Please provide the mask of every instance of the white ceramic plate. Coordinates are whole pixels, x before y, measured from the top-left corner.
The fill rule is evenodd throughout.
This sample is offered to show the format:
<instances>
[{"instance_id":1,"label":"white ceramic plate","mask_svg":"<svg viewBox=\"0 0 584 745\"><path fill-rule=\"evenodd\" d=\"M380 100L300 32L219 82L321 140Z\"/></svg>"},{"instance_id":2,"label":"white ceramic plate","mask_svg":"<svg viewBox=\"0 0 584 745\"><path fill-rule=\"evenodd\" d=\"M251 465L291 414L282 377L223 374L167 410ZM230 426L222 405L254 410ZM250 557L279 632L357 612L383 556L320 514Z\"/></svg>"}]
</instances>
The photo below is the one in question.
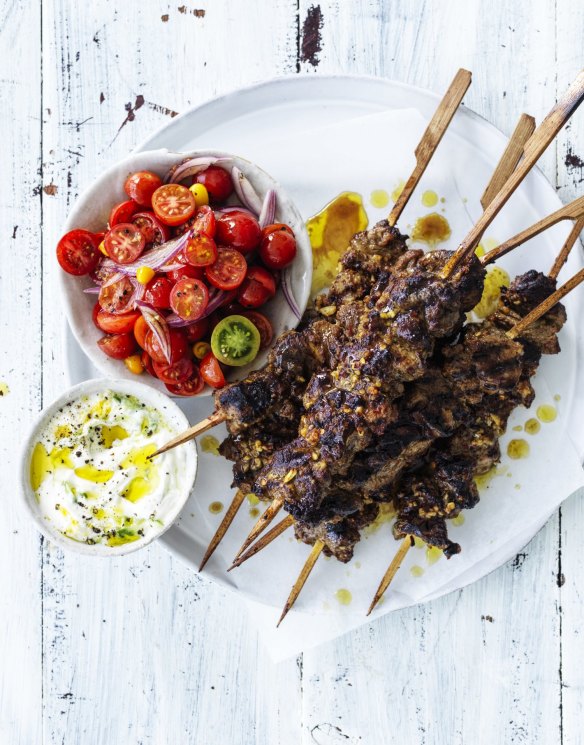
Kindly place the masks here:
<instances>
[{"instance_id":1,"label":"white ceramic plate","mask_svg":"<svg viewBox=\"0 0 584 745\"><path fill-rule=\"evenodd\" d=\"M431 117L439 99L437 95L402 84L375 78L310 76L275 80L226 95L189 111L174 119L140 145L139 150L164 148L180 151L215 147L239 153L265 166L291 196L306 218L320 209L327 200L315 202L312 192L279 168L276 159L268 164L261 159L262 144L271 139L298 139L299 132L305 132L307 137L318 138L320 128L345 120L390 110L413 109L426 120ZM166 533L161 541L169 550L195 568L222 516L209 514L208 505L215 500L228 504L233 492L229 489L231 470L229 462L200 450L199 471L196 494L187 504L177 525ZM456 175L459 183L474 184L475 201L486 183L506 143L504 135L476 114L463 107L456 115L441 148L467 148L472 157ZM561 410L579 454L584 453L584 432L579 426L583 412L582 398L574 396L577 373L581 367L582 351L579 337L571 325L560 364L545 360L545 374L550 390L562 392ZM265 594L259 562L244 576L224 572L227 562L255 520L246 509L241 509L224 543L225 551L218 551L205 573L221 584L238 590L246 596L267 603L275 602ZM507 223L500 239L508 237L535 220L557 209L561 204L554 189L538 170L533 170L514 197L524 218L523 224ZM75 381L91 377L93 370L69 334L66 345L69 376ZM536 268L549 268L563 236L561 231L541 236L537 248ZM211 413L212 401L194 399L179 402L192 423ZM542 519L528 535L518 529L516 542L498 555L496 566L522 547L546 520ZM327 174L318 175L327 187L328 200L353 185L326 181ZM568 299L569 318L581 317L581 299L576 296ZM325 569L340 576L345 567L327 561ZM570 260L572 269L582 266L582 256L575 250ZM459 584L445 586L434 597L470 582L461 576ZM489 563L483 570L473 573L472 581L495 568ZM298 545L298 568L306 554L306 548ZM358 158L359 142L349 144L351 155ZM310 608L318 610L323 596L318 594ZM212 433L220 440L225 435L222 426ZM382 215L369 209L371 223ZM355 606L355 612L362 614L364 608ZM282 599L287 592L286 587L279 592Z\"/></svg>"}]
</instances>

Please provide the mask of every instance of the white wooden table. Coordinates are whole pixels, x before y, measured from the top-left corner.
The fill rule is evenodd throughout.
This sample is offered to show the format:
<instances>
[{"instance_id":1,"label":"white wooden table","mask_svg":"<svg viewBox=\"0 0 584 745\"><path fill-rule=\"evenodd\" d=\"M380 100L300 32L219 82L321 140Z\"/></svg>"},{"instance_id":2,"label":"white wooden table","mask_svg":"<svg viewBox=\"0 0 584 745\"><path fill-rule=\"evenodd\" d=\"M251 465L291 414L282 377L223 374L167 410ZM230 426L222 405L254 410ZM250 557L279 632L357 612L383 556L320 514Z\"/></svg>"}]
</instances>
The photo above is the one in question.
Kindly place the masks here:
<instances>
[{"instance_id":1,"label":"white wooden table","mask_svg":"<svg viewBox=\"0 0 584 745\"><path fill-rule=\"evenodd\" d=\"M300 73L356 72L387 76L442 92L460 65L475 72L466 102L509 134L521 110L540 118L582 65L584 5L577 0L499 0L432 3L414 0L322 0L318 6L304 0L199 0L128 2L53 0L0 0L0 141L2 189L0 195L0 378L11 390L0 399L0 478L3 519L0 523L0 739L1 745L114 744L280 745L323 744L581 743L584 715L583 552L584 508L581 501L568 501L515 560L475 585L430 604L393 614L287 663L272 665L254 630L230 598L173 559L158 545L123 561L96 562L64 554L40 538L16 506L16 451L27 425L38 410L64 388L61 308L55 285L54 246L67 212L79 189L175 113L219 93L271 76ZM543 160L543 168L566 202L584 190L584 115L582 110Z\"/></svg>"}]
</instances>

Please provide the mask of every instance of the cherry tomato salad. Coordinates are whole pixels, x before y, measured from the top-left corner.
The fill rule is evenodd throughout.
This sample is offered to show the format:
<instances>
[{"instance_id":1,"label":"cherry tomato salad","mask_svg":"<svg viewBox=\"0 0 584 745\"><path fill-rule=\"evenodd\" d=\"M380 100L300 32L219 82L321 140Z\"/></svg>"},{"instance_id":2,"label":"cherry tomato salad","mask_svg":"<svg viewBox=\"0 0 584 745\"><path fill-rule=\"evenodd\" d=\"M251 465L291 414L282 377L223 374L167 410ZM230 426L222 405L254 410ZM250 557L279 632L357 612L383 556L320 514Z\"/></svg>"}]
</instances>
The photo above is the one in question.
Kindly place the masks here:
<instances>
[{"instance_id":1,"label":"cherry tomato salad","mask_svg":"<svg viewBox=\"0 0 584 745\"><path fill-rule=\"evenodd\" d=\"M76 228L62 237L57 246L57 259L63 271L76 276L89 275L96 285L84 291L98 296L93 311L93 322L104 334L97 343L103 353L114 359L122 360L130 371L138 375L145 370L162 381L173 395L196 396L207 384L215 389L226 385L225 370L247 364L272 343L273 331L271 322L259 309L274 296L281 279L281 272L296 259L296 242L293 230L286 224L275 223L276 195L271 189L262 201L238 167L228 168L228 158L202 157L188 159L174 166L163 180L153 172L145 171L129 174L123 187L128 199L113 206L103 233ZM285 281L282 290L295 315L299 315Z\"/></svg>"}]
</instances>

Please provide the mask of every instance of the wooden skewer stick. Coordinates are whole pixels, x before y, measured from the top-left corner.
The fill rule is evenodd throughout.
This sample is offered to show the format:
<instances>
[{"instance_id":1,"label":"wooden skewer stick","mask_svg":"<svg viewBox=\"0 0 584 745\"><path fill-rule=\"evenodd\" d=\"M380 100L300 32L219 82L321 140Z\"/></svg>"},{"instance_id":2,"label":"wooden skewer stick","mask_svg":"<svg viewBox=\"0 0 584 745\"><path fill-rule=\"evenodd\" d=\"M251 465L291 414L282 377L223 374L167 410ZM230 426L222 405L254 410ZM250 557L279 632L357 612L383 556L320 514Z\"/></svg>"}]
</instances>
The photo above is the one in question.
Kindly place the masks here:
<instances>
[{"instance_id":1,"label":"wooden skewer stick","mask_svg":"<svg viewBox=\"0 0 584 745\"><path fill-rule=\"evenodd\" d=\"M367 612L367 616L369 616L384 594L389 586L400 567L408 551L413 543L412 537L408 534L403 540L381 581Z\"/></svg>"},{"instance_id":2,"label":"wooden skewer stick","mask_svg":"<svg viewBox=\"0 0 584 745\"><path fill-rule=\"evenodd\" d=\"M584 217L582 217L576 221L573 227L551 269L548 276L553 279L557 279L558 275L566 261L572 248L574 245L580 234L584 229Z\"/></svg>"},{"instance_id":3,"label":"wooden skewer stick","mask_svg":"<svg viewBox=\"0 0 584 745\"><path fill-rule=\"evenodd\" d=\"M296 601L313 568L325 545L321 540L317 540L314 544L308 557L290 593L276 627L280 627L279 626Z\"/></svg>"},{"instance_id":4,"label":"wooden skewer stick","mask_svg":"<svg viewBox=\"0 0 584 745\"><path fill-rule=\"evenodd\" d=\"M565 219L578 220L584 217L584 195L532 225L507 241L501 244L496 248L484 255L480 260L484 266L503 256L519 245L536 236L548 228Z\"/></svg>"},{"instance_id":5,"label":"wooden skewer stick","mask_svg":"<svg viewBox=\"0 0 584 745\"><path fill-rule=\"evenodd\" d=\"M527 141L533 133L536 125L534 117L525 113L522 114L510 139L501 157L481 198L481 205L484 211L505 184L515 169L520 160L523 155L524 147Z\"/></svg>"},{"instance_id":6,"label":"wooden skewer stick","mask_svg":"<svg viewBox=\"0 0 584 745\"><path fill-rule=\"evenodd\" d=\"M224 417L220 412L215 412L184 432L171 440L149 457L152 458L165 452L192 439L224 421Z\"/></svg>"},{"instance_id":7,"label":"wooden skewer stick","mask_svg":"<svg viewBox=\"0 0 584 745\"><path fill-rule=\"evenodd\" d=\"M230 505L229 506L222 521L210 542L201 563L198 570L201 571L211 557L233 521L245 498L245 493L241 490L237 490Z\"/></svg>"},{"instance_id":8,"label":"wooden skewer stick","mask_svg":"<svg viewBox=\"0 0 584 745\"><path fill-rule=\"evenodd\" d=\"M283 505L283 499L274 499L257 521L234 558L234 563L251 544L265 529L273 520Z\"/></svg>"},{"instance_id":9,"label":"wooden skewer stick","mask_svg":"<svg viewBox=\"0 0 584 745\"><path fill-rule=\"evenodd\" d=\"M443 137L471 82L472 76L470 72L461 68L457 73L435 112L415 150L416 165L393 208L388 218L389 226L394 226L397 222L426 169L435 151Z\"/></svg>"},{"instance_id":10,"label":"wooden skewer stick","mask_svg":"<svg viewBox=\"0 0 584 745\"><path fill-rule=\"evenodd\" d=\"M250 548L238 557L229 568L228 572L239 566L262 550L286 530L295 523L295 519L290 515L287 516L255 542Z\"/></svg>"},{"instance_id":11,"label":"wooden skewer stick","mask_svg":"<svg viewBox=\"0 0 584 745\"><path fill-rule=\"evenodd\" d=\"M442 278L449 278L458 265L468 257L475 249L485 231L537 161L547 147L584 99L584 69L535 131L528 141L524 149L524 157L504 186L498 193L442 270Z\"/></svg>"},{"instance_id":12,"label":"wooden skewer stick","mask_svg":"<svg viewBox=\"0 0 584 745\"><path fill-rule=\"evenodd\" d=\"M557 304L560 300L577 286L584 281L584 269L582 269L529 313L506 333L511 338L515 338L519 335L532 323L541 317Z\"/></svg>"}]
</instances>

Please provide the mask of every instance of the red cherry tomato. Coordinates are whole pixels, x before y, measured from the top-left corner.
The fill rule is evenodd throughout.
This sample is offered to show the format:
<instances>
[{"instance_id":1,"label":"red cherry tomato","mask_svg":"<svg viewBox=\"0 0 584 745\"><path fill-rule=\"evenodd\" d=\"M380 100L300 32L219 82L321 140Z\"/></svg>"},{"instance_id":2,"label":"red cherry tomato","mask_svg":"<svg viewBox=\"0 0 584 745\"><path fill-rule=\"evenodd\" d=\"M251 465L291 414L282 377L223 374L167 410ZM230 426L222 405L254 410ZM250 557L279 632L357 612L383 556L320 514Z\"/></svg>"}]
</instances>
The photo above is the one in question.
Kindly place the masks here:
<instances>
[{"instance_id":1,"label":"red cherry tomato","mask_svg":"<svg viewBox=\"0 0 584 745\"><path fill-rule=\"evenodd\" d=\"M263 314L256 311L246 311L241 314L250 320L255 325L259 332L261 341L260 344L260 350L268 348L272 342L273 336L273 328L268 318Z\"/></svg>"},{"instance_id":2,"label":"red cherry tomato","mask_svg":"<svg viewBox=\"0 0 584 745\"><path fill-rule=\"evenodd\" d=\"M226 385L225 377L217 359L211 351L201 360L199 367L201 376L208 385L214 388L220 388Z\"/></svg>"},{"instance_id":3,"label":"red cherry tomato","mask_svg":"<svg viewBox=\"0 0 584 745\"><path fill-rule=\"evenodd\" d=\"M240 286L246 277L247 269L247 264L242 254L237 250L229 248L218 248L218 257L215 263L205 269L206 278L213 286L223 290L233 290Z\"/></svg>"},{"instance_id":4,"label":"red cherry tomato","mask_svg":"<svg viewBox=\"0 0 584 745\"><path fill-rule=\"evenodd\" d=\"M120 314L111 314L101 308L97 314L96 323L101 330L109 334L116 334L129 333L133 331L136 323L141 314L136 311Z\"/></svg>"},{"instance_id":5,"label":"red cherry tomato","mask_svg":"<svg viewBox=\"0 0 584 745\"><path fill-rule=\"evenodd\" d=\"M195 211L195 200L193 194L185 187L178 184L167 184L157 188L152 197L152 207L156 215L164 224L174 226L185 222L192 216Z\"/></svg>"},{"instance_id":6,"label":"red cherry tomato","mask_svg":"<svg viewBox=\"0 0 584 745\"><path fill-rule=\"evenodd\" d=\"M219 202L226 200L233 190L233 183L230 175L227 171L220 167L211 165L195 177L196 182L204 185L212 201Z\"/></svg>"},{"instance_id":7,"label":"red cherry tomato","mask_svg":"<svg viewBox=\"0 0 584 745\"><path fill-rule=\"evenodd\" d=\"M275 294L276 288L275 278L263 267L253 266L248 269L248 274L239 291L238 296L238 300L240 304L247 308L256 308L261 306Z\"/></svg>"},{"instance_id":8,"label":"red cherry tomato","mask_svg":"<svg viewBox=\"0 0 584 745\"><path fill-rule=\"evenodd\" d=\"M141 348L144 349L146 348L146 338L147 334L150 330L143 316L140 314L135 323L133 330L134 335L136 340Z\"/></svg>"},{"instance_id":9,"label":"red cherry tomato","mask_svg":"<svg viewBox=\"0 0 584 745\"><path fill-rule=\"evenodd\" d=\"M170 239L170 229L159 220L153 212L139 212L132 217L131 221L143 234L147 245L155 246L164 243Z\"/></svg>"},{"instance_id":10,"label":"red cherry tomato","mask_svg":"<svg viewBox=\"0 0 584 745\"><path fill-rule=\"evenodd\" d=\"M99 312L101 309L101 307L98 302L96 302L93 308L92 313L92 320L94 324L97 328L101 328L100 327L97 322L97 316Z\"/></svg>"},{"instance_id":11,"label":"red cherry tomato","mask_svg":"<svg viewBox=\"0 0 584 745\"><path fill-rule=\"evenodd\" d=\"M276 230L264 235L261 240L259 252L260 259L266 267L276 270L282 269L292 263L296 255L296 240L287 230Z\"/></svg>"},{"instance_id":12,"label":"red cherry tomato","mask_svg":"<svg viewBox=\"0 0 584 745\"><path fill-rule=\"evenodd\" d=\"M129 305L134 293L134 287L128 276L124 276L111 284L105 284L100 288L99 297L99 303L103 309L110 313L123 313L130 310Z\"/></svg>"},{"instance_id":13,"label":"red cherry tomato","mask_svg":"<svg viewBox=\"0 0 584 745\"><path fill-rule=\"evenodd\" d=\"M174 285L170 295L170 306L175 313L185 320L197 320L204 312L208 304L209 298L209 293L207 287L201 280L195 279L182 279Z\"/></svg>"},{"instance_id":14,"label":"red cherry tomato","mask_svg":"<svg viewBox=\"0 0 584 745\"><path fill-rule=\"evenodd\" d=\"M224 245L229 245L244 254L249 253L257 247L260 241L261 235L261 230L258 221L251 215L241 212L232 212L220 215L217 219L216 232L217 242Z\"/></svg>"},{"instance_id":15,"label":"red cherry tomato","mask_svg":"<svg viewBox=\"0 0 584 745\"><path fill-rule=\"evenodd\" d=\"M85 275L95 270L102 255L98 248L99 243L95 235L88 231L81 229L76 229L69 232L61 238L57 246L57 259L62 269L68 273L77 276Z\"/></svg>"},{"instance_id":16,"label":"red cherry tomato","mask_svg":"<svg viewBox=\"0 0 584 745\"><path fill-rule=\"evenodd\" d=\"M209 329L209 320L206 318L202 318L184 328L188 340L191 344L195 342L199 341L205 337Z\"/></svg>"},{"instance_id":17,"label":"red cherry tomato","mask_svg":"<svg viewBox=\"0 0 584 745\"><path fill-rule=\"evenodd\" d=\"M110 228L121 223L126 223L131 222L133 217L140 207L134 200L129 200L118 204L113 207L110 214L109 223Z\"/></svg>"},{"instance_id":18,"label":"red cherry tomato","mask_svg":"<svg viewBox=\"0 0 584 745\"><path fill-rule=\"evenodd\" d=\"M170 351L171 363L177 362L181 358L186 356L188 351L188 345L186 335L181 329L170 329ZM154 362L161 364L169 364L156 338L150 329L145 338L145 349Z\"/></svg>"},{"instance_id":19,"label":"red cherry tomato","mask_svg":"<svg viewBox=\"0 0 584 745\"><path fill-rule=\"evenodd\" d=\"M187 263L196 267L204 267L209 266L215 262L217 258L217 247L214 240L205 234L201 233L195 235L189 240L187 245L184 250L184 256Z\"/></svg>"},{"instance_id":20,"label":"red cherry tomato","mask_svg":"<svg viewBox=\"0 0 584 745\"><path fill-rule=\"evenodd\" d=\"M156 374L153 365L152 359L146 351L142 351L141 357L142 365L148 372L152 377L156 377Z\"/></svg>"},{"instance_id":21,"label":"red cherry tomato","mask_svg":"<svg viewBox=\"0 0 584 745\"><path fill-rule=\"evenodd\" d=\"M186 265L178 269L173 270L167 273L168 278L173 282L177 282L182 279L186 278L203 279L205 275L204 268L200 267L194 267L190 265Z\"/></svg>"},{"instance_id":22,"label":"red cherry tomato","mask_svg":"<svg viewBox=\"0 0 584 745\"><path fill-rule=\"evenodd\" d=\"M124 185L124 190L129 197L139 205L145 207L150 207L153 194L162 184L161 178L157 175L148 171L142 171L129 175Z\"/></svg>"},{"instance_id":23,"label":"red cherry tomato","mask_svg":"<svg viewBox=\"0 0 584 745\"><path fill-rule=\"evenodd\" d=\"M262 236L264 237L275 231L284 231L288 233L293 237L295 237L292 229L289 225L282 223L274 223L264 227L262 230Z\"/></svg>"},{"instance_id":24,"label":"red cherry tomato","mask_svg":"<svg viewBox=\"0 0 584 745\"><path fill-rule=\"evenodd\" d=\"M133 334L127 333L121 333L123 334L107 335L101 338L97 343L100 349L109 357L119 360L124 359L132 354L136 347L136 343Z\"/></svg>"},{"instance_id":25,"label":"red cherry tomato","mask_svg":"<svg viewBox=\"0 0 584 745\"><path fill-rule=\"evenodd\" d=\"M197 211L193 224L193 229L198 233L203 233L211 238L214 238L216 231L216 220L215 213L209 205L202 205Z\"/></svg>"},{"instance_id":26,"label":"red cherry tomato","mask_svg":"<svg viewBox=\"0 0 584 745\"><path fill-rule=\"evenodd\" d=\"M204 383L196 365L193 365L193 373L189 379L176 385L166 384L166 386L170 393L177 396L192 396L196 395L202 391L204 387Z\"/></svg>"},{"instance_id":27,"label":"red cherry tomato","mask_svg":"<svg viewBox=\"0 0 584 745\"><path fill-rule=\"evenodd\" d=\"M146 243L144 236L140 230L132 223L120 223L109 230L104 239L105 249L109 257L114 261L120 264L130 264L140 257L145 247Z\"/></svg>"},{"instance_id":28,"label":"red cherry tomato","mask_svg":"<svg viewBox=\"0 0 584 745\"><path fill-rule=\"evenodd\" d=\"M166 309L170 308L170 296L173 286L173 282L165 277L156 276L147 284L144 296L144 300L155 308L162 309Z\"/></svg>"},{"instance_id":29,"label":"red cherry tomato","mask_svg":"<svg viewBox=\"0 0 584 745\"><path fill-rule=\"evenodd\" d=\"M153 359L153 366L156 376L164 383L168 385L176 385L189 379L194 371L194 363L189 359L184 357L171 364L157 362Z\"/></svg>"}]
</instances>

